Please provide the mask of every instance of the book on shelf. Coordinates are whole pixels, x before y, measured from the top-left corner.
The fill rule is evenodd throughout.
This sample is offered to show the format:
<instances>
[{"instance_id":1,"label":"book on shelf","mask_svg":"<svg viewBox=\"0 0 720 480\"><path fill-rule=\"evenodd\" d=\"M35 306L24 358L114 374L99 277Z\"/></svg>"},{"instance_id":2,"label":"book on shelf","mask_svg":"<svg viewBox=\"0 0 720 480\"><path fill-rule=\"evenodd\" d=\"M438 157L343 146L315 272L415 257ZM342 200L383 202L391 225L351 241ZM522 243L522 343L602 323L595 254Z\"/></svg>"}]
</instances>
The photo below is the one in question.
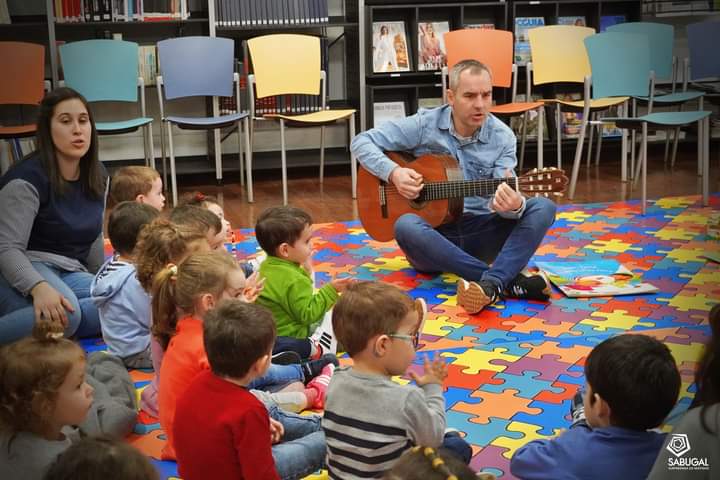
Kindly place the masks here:
<instances>
[{"instance_id":1,"label":"book on shelf","mask_svg":"<svg viewBox=\"0 0 720 480\"><path fill-rule=\"evenodd\" d=\"M0 0L0 24L9 24L11 23L11 19L9 13L8 7L7 0Z\"/></svg>"},{"instance_id":2,"label":"book on shelf","mask_svg":"<svg viewBox=\"0 0 720 480\"><path fill-rule=\"evenodd\" d=\"M183 20L188 18L187 0L53 0L54 19L59 23L82 22L158 21L173 20Z\"/></svg>"},{"instance_id":3,"label":"book on shelf","mask_svg":"<svg viewBox=\"0 0 720 480\"><path fill-rule=\"evenodd\" d=\"M410 71L410 61L406 31L405 25L405 21L388 21L386 22L373 22L372 48L373 68L373 73L397 72Z\"/></svg>"},{"instance_id":4,"label":"book on shelf","mask_svg":"<svg viewBox=\"0 0 720 480\"><path fill-rule=\"evenodd\" d=\"M624 23L627 21L625 15L604 15L600 17L600 31L601 33L607 30L611 26L618 24Z\"/></svg>"},{"instance_id":5,"label":"book on shelf","mask_svg":"<svg viewBox=\"0 0 720 480\"><path fill-rule=\"evenodd\" d=\"M373 126L377 127L386 122L392 120L397 120L405 118L405 101L394 101L392 102L377 102L373 103Z\"/></svg>"},{"instance_id":6,"label":"book on shelf","mask_svg":"<svg viewBox=\"0 0 720 480\"><path fill-rule=\"evenodd\" d=\"M417 66L420 71L430 70L440 70L447 65L447 59L446 50L444 42L444 34L450 31L448 20L438 22L420 22L418 25L418 61Z\"/></svg>"},{"instance_id":7,"label":"book on shelf","mask_svg":"<svg viewBox=\"0 0 720 480\"><path fill-rule=\"evenodd\" d=\"M561 130L563 138L578 138L582 122L583 116L581 112L561 111ZM581 100L582 97L580 93L560 93L555 95L556 99L567 101L576 101Z\"/></svg>"},{"instance_id":8,"label":"book on shelf","mask_svg":"<svg viewBox=\"0 0 720 480\"><path fill-rule=\"evenodd\" d=\"M557 25L564 25L579 26L586 27L586 21L585 16L559 16L557 19Z\"/></svg>"},{"instance_id":9,"label":"book on shelf","mask_svg":"<svg viewBox=\"0 0 720 480\"><path fill-rule=\"evenodd\" d=\"M625 295L630 295L657 292L658 288L651 284L643 282L640 275L631 271L617 261L601 259L601 260L568 261L558 262L537 262L537 267L543 271L553 283L568 297L591 297Z\"/></svg>"},{"instance_id":10,"label":"book on shelf","mask_svg":"<svg viewBox=\"0 0 720 480\"><path fill-rule=\"evenodd\" d=\"M469 24L465 24L464 27L466 29L495 29L495 24L493 23L471 23Z\"/></svg>"},{"instance_id":11,"label":"book on shelf","mask_svg":"<svg viewBox=\"0 0 720 480\"><path fill-rule=\"evenodd\" d=\"M443 104L442 97L419 97L418 100L418 108L430 109L442 106Z\"/></svg>"},{"instance_id":12,"label":"book on shelf","mask_svg":"<svg viewBox=\"0 0 720 480\"><path fill-rule=\"evenodd\" d=\"M139 56L139 72L146 86L152 85L156 85L156 78L158 74L157 49L156 45L141 45L138 52Z\"/></svg>"},{"instance_id":13,"label":"book on shelf","mask_svg":"<svg viewBox=\"0 0 720 480\"><path fill-rule=\"evenodd\" d=\"M527 111L526 132L526 139L536 139L538 134L539 112L536 110ZM522 134L523 115L518 115L510 118L510 126L518 139L519 140ZM543 118L543 140L549 140L549 132L547 124L547 114ZM522 94L517 94L515 98L516 102L526 102L526 95ZM531 101L538 101L542 96L534 94L531 97Z\"/></svg>"},{"instance_id":14,"label":"book on shelf","mask_svg":"<svg viewBox=\"0 0 720 480\"><path fill-rule=\"evenodd\" d=\"M307 25L329 23L328 8L328 0L215 0L216 26L223 27L283 25Z\"/></svg>"},{"instance_id":15,"label":"book on shelf","mask_svg":"<svg viewBox=\"0 0 720 480\"><path fill-rule=\"evenodd\" d=\"M514 62L519 66L525 66L531 59L531 55L528 32L533 28L541 27L545 25L544 17L518 17L515 19L514 32L515 36L514 55Z\"/></svg>"}]
</instances>

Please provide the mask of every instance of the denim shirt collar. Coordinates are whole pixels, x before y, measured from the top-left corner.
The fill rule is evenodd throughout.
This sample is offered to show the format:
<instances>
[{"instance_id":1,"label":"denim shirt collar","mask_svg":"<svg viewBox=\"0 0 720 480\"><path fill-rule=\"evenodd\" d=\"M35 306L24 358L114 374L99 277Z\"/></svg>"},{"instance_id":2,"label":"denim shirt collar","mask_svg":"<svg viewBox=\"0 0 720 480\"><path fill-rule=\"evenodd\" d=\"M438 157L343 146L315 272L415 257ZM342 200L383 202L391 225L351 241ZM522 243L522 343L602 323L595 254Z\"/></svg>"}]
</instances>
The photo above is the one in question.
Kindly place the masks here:
<instances>
[{"instance_id":1,"label":"denim shirt collar","mask_svg":"<svg viewBox=\"0 0 720 480\"><path fill-rule=\"evenodd\" d=\"M475 131L469 141L464 137L460 136L455 130L452 118L452 106L446 105L445 110L439 120L438 124L438 128L442 130L446 130L462 144L467 144L477 142L484 143L488 143L490 129L487 125L491 118L489 114L488 115L480 128Z\"/></svg>"}]
</instances>

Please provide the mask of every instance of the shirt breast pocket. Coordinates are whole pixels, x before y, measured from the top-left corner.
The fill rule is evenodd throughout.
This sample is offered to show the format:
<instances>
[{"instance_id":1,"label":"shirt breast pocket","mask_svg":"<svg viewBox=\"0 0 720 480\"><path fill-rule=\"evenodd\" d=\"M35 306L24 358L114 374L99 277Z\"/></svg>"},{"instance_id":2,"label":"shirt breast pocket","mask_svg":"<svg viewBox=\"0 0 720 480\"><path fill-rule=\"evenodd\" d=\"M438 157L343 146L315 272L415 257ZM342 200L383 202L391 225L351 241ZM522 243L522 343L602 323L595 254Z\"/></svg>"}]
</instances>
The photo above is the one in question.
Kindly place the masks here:
<instances>
[{"instance_id":1,"label":"shirt breast pocket","mask_svg":"<svg viewBox=\"0 0 720 480\"><path fill-rule=\"evenodd\" d=\"M469 152L462 152L461 162L467 178L471 179L488 178L493 176L494 163L487 154L483 155L480 153L473 154Z\"/></svg>"}]
</instances>

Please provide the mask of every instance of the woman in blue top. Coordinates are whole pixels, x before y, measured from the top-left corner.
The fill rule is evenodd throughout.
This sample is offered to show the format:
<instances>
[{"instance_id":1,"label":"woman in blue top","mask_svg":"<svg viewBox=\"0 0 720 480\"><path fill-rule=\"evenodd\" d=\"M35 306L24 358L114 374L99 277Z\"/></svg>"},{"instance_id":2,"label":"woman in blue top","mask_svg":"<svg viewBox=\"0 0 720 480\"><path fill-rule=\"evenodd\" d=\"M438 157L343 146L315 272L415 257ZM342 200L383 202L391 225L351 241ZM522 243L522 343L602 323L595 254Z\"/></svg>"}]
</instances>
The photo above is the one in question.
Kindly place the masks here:
<instances>
[{"instance_id":1,"label":"woman in blue top","mask_svg":"<svg viewBox=\"0 0 720 480\"><path fill-rule=\"evenodd\" d=\"M6 344L30 334L36 321L62 322L65 327L65 335L90 336L100 333L98 314L89 292L92 274L101 264L103 259L102 228L107 175L98 158L98 143L96 129L86 101L80 94L70 88L59 88L47 94L41 103L37 126L37 151L10 169L0 180L0 302L0 344Z\"/></svg>"}]
</instances>

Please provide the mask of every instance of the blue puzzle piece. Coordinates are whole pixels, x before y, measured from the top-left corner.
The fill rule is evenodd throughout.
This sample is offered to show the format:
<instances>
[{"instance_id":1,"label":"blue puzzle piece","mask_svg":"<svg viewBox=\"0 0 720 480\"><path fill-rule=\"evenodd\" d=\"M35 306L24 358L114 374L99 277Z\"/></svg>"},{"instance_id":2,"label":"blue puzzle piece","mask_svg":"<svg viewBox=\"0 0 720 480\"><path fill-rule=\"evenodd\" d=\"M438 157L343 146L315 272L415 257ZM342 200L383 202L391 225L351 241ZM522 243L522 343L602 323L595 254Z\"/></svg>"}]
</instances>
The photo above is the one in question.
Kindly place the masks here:
<instances>
[{"instance_id":1,"label":"blue puzzle piece","mask_svg":"<svg viewBox=\"0 0 720 480\"><path fill-rule=\"evenodd\" d=\"M511 298L504 301L503 304L504 308L497 310L501 313L498 315L502 318L511 318L516 315L531 316L535 316L540 311L545 310L545 304L532 303L528 301Z\"/></svg>"},{"instance_id":2,"label":"blue puzzle piece","mask_svg":"<svg viewBox=\"0 0 720 480\"><path fill-rule=\"evenodd\" d=\"M576 385L585 385L584 368L578 365L574 365L568 369L568 373L564 374L558 376L558 381L564 383Z\"/></svg>"},{"instance_id":3,"label":"blue puzzle piece","mask_svg":"<svg viewBox=\"0 0 720 480\"><path fill-rule=\"evenodd\" d=\"M469 404L479 403L481 399L477 397L472 397L473 390L453 387L448 387L447 391L444 393L445 401L445 406L446 410L451 409L456 403L461 402L465 402Z\"/></svg>"},{"instance_id":4,"label":"blue puzzle piece","mask_svg":"<svg viewBox=\"0 0 720 480\"><path fill-rule=\"evenodd\" d=\"M530 415L524 412L516 413L510 420L543 426L537 433L545 435L553 435L556 429L569 427L570 423L570 412L571 399L567 399L560 404L554 404L538 401L531 402L528 406L530 408L538 408L542 409L542 413L535 415Z\"/></svg>"},{"instance_id":5,"label":"blue puzzle piece","mask_svg":"<svg viewBox=\"0 0 720 480\"><path fill-rule=\"evenodd\" d=\"M605 304L610 299L604 298L596 298L590 299L572 298L563 296L562 298L552 300L553 304L564 312L571 313L575 313L579 311L589 312L597 310L589 303L598 304Z\"/></svg>"},{"instance_id":6,"label":"blue puzzle piece","mask_svg":"<svg viewBox=\"0 0 720 480\"><path fill-rule=\"evenodd\" d=\"M519 439L525 435L521 432L508 431L507 429L511 422L507 420L494 417L490 417L489 423L485 424L471 422L474 416L466 413L450 410L446 412L447 426L458 430L465 433L465 440L472 445L483 447L487 446L498 437L502 436L514 439Z\"/></svg>"},{"instance_id":7,"label":"blue puzzle piece","mask_svg":"<svg viewBox=\"0 0 720 480\"><path fill-rule=\"evenodd\" d=\"M536 378L541 373L534 371L524 371L522 376L502 372L495 375L494 378L505 380L502 385L486 384L481 386L480 390L495 393L501 393L508 389L519 390L514 396L531 399L543 391L548 391L554 393L563 393L563 388L553 387L551 381L540 380Z\"/></svg>"}]
</instances>

